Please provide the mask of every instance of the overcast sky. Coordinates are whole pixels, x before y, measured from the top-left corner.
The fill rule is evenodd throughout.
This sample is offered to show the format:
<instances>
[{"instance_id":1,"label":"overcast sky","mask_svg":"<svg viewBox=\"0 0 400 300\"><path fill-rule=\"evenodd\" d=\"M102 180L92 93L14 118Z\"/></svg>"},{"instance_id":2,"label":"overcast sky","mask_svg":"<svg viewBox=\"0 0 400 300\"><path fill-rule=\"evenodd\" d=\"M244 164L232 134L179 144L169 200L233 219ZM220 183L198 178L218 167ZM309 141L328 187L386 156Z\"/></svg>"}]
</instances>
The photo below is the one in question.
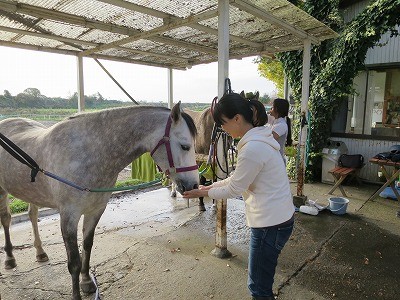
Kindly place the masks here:
<instances>
[{"instance_id":1,"label":"overcast sky","mask_svg":"<svg viewBox=\"0 0 400 300\"><path fill-rule=\"evenodd\" d=\"M76 57L72 56L17 49L0 46L0 94L7 90L13 95L23 92L27 88L38 88L43 95L50 97L70 97L77 89L77 75ZM99 60L103 65L134 99L140 101L168 101L168 69ZM173 70L174 101L211 103L212 99L217 95L217 62L193 67L186 71ZM257 65L253 63L255 57L238 60L230 60L229 70L232 88L235 92L246 91L259 91L261 95L274 93L275 87L273 83L259 76ZM84 58L83 64L84 68L84 89L85 95L91 95L98 92L107 99L112 99L126 101L131 101L108 76L93 59Z\"/></svg>"}]
</instances>

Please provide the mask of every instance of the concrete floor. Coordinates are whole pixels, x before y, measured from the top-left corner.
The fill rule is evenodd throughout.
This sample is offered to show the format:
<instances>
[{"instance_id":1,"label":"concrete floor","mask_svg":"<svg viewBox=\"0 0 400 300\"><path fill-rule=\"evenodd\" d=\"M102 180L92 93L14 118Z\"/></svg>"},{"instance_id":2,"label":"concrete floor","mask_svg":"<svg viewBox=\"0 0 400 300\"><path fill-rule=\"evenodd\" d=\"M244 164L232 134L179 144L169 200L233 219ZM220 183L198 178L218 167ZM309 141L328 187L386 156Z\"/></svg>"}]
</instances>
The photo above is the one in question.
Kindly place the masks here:
<instances>
[{"instance_id":1,"label":"concrete floor","mask_svg":"<svg viewBox=\"0 0 400 300\"><path fill-rule=\"evenodd\" d=\"M198 213L197 200L190 200L188 209L187 201L181 198L171 199L167 188L161 188L153 191L119 194L112 198L97 228L91 265L99 285L101 299L250 299L246 286L247 274L247 256L249 233L244 220L244 202L238 199L229 199L227 217L228 249L234 256L228 260L219 259L209 254L214 247L215 225L215 210L210 199L206 200L207 212ZM373 201L366 201L378 187L369 185L344 187L350 201L345 215L339 216L325 210L316 216L297 213L294 233L282 253L277 270L274 288L279 299L399 299L400 241L400 219L396 217L396 211L400 209L397 201L380 198ZM39 225L44 246L50 258L49 262L40 264L34 261L35 253L32 247L32 235L29 222L21 222L12 226L12 235L18 267L13 270L0 269L0 294L2 300L15 299L70 299L70 279L66 264L66 256L60 232L58 214L41 218ZM305 184L304 194L318 203L324 205L328 204L330 184ZM83 299L93 299L95 295L85 295ZM292 192L296 192L296 185L292 183Z\"/></svg>"}]
</instances>

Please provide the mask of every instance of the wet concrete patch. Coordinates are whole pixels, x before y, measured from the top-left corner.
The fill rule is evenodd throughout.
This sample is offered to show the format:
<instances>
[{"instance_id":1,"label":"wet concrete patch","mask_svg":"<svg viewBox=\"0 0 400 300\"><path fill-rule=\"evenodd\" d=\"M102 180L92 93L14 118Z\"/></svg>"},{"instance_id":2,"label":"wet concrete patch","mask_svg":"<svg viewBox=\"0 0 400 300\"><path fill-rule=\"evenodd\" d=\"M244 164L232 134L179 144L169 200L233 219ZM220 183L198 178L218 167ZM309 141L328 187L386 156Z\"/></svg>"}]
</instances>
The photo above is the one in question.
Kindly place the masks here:
<instances>
[{"instance_id":1,"label":"wet concrete patch","mask_svg":"<svg viewBox=\"0 0 400 300\"><path fill-rule=\"evenodd\" d=\"M398 282L400 266L400 254L398 250L400 246L400 238L372 224L363 218L351 216L345 226L335 233L321 249L320 254L311 259L299 272L296 276L292 277L287 285L280 291L280 299L301 299L299 298L293 298L300 290L304 291L302 299L398 299L399 291Z\"/></svg>"}]
</instances>

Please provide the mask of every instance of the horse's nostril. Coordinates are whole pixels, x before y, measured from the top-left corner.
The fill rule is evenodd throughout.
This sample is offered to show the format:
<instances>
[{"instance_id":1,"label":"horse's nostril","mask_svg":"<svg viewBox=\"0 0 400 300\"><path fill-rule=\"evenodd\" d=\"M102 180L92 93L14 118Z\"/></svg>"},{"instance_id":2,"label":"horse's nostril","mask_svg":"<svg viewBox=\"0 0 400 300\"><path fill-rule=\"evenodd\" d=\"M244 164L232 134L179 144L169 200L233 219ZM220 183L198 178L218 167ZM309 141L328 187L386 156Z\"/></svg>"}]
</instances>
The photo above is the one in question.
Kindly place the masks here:
<instances>
[{"instance_id":1,"label":"horse's nostril","mask_svg":"<svg viewBox=\"0 0 400 300\"><path fill-rule=\"evenodd\" d=\"M198 184L194 184L193 189L198 189Z\"/></svg>"}]
</instances>

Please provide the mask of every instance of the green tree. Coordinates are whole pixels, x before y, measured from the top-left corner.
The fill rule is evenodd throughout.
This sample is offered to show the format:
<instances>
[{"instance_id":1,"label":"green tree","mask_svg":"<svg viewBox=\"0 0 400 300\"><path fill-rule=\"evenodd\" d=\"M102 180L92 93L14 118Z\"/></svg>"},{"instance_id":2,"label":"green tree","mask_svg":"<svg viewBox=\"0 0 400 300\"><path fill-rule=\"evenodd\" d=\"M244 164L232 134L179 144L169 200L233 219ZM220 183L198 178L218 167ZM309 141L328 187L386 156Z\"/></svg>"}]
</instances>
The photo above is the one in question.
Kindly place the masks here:
<instances>
[{"instance_id":1,"label":"green tree","mask_svg":"<svg viewBox=\"0 0 400 300\"><path fill-rule=\"evenodd\" d=\"M11 93L7 90L4 90L4 97L9 98L11 99L12 97Z\"/></svg>"},{"instance_id":2,"label":"green tree","mask_svg":"<svg viewBox=\"0 0 400 300\"><path fill-rule=\"evenodd\" d=\"M42 97L40 90L36 88L28 88L24 90L23 93L27 95L32 96L34 98L38 98Z\"/></svg>"},{"instance_id":3,"label":"green tree","mask_svg":"<svg viewBox=\"0 0 400 300\"><path fill-rule=\"evenodd\" d=\"M283 97L284 93L284 73L282 63L278 60L265 57L259 59L258 70L261 76L266 78L274 83L277 89L277 94L279 97Z\"/></svg>"}]
</instances>

